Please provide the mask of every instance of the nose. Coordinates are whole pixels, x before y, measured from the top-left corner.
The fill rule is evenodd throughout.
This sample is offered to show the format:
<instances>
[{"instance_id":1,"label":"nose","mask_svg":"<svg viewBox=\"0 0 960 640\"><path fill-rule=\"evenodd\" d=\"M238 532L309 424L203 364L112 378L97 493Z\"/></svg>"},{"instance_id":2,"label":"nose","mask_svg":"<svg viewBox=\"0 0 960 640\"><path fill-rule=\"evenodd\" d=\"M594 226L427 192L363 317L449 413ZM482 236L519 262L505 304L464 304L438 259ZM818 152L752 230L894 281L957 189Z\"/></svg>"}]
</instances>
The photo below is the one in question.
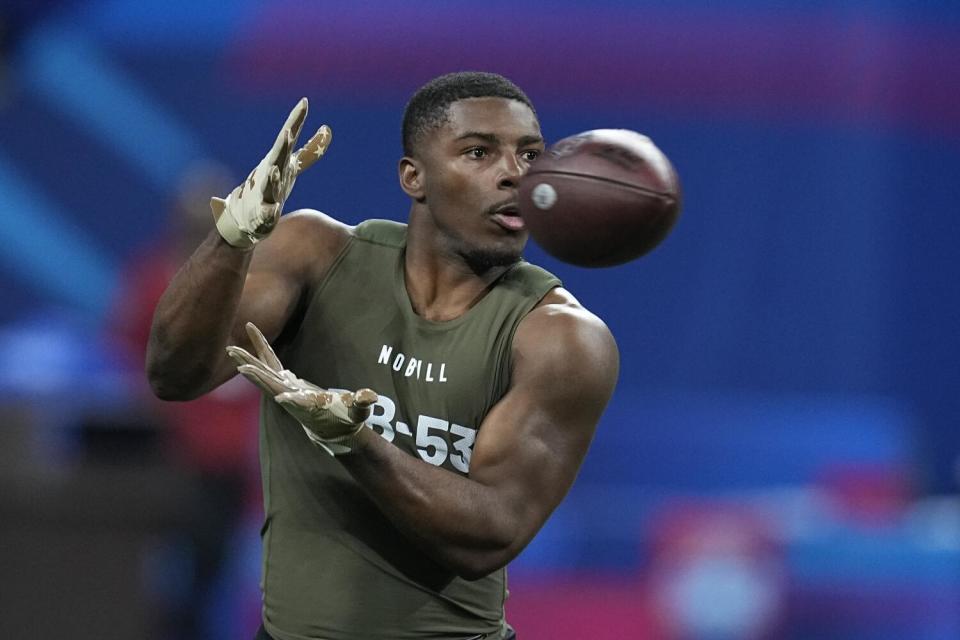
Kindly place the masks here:
<instances>
[{"instance_id":1,"label":"nose","mask_svg":"<svg viewBox=\"0 0 960 640\"><path fill-rule=\"evenodd\" d=\"M502 189L516 188L524 171L518 158L512 154L504 154L505 159L501 164L501 171L498 182L498 187Z\"/></svg>"}]
</instances>

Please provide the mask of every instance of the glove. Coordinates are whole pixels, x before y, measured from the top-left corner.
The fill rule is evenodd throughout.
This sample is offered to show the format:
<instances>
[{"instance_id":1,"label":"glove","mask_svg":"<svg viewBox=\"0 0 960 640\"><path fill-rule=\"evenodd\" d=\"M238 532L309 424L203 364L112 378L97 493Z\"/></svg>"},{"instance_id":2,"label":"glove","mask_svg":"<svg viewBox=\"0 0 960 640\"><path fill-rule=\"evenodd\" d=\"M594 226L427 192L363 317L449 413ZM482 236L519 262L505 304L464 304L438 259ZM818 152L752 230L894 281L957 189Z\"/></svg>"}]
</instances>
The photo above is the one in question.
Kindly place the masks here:
<instances>
[{"instance_id":1,"label":"glove","mask_svg":"<svg viewBox=\"0 0 960 640\"><path fill-rule=\"evenodd\" d=\"M279 221L284 203L289 195L298 176L323 156L332 139L332 131L325 125L320 127L310 140L298 151L290 153L300 134L308 109L308 98L302 98L290 113L272 148L245 180L224 199L213 197L210 204L219 234L232 246L248 249L270 233Z\"/></svg>"},{"instance_id":2,"label":"glove","mask_svg":"<svg viewBox=\"0 0 960 640\"><path fill-rule=\"evenodd\" d=\"M378 397L371 389L362 389L354 393L349 392L337 393L328 391L297 377L290 371L284 368L264 336L254 324L247 323L246 330L259 357L255 357L241 347L231 346L226 347L227 354L239 364L238 371L269 395L300 423L309 439L332 456L340 455L351 452L356 444L358 436Z\"/></svg>"}]
</instances>

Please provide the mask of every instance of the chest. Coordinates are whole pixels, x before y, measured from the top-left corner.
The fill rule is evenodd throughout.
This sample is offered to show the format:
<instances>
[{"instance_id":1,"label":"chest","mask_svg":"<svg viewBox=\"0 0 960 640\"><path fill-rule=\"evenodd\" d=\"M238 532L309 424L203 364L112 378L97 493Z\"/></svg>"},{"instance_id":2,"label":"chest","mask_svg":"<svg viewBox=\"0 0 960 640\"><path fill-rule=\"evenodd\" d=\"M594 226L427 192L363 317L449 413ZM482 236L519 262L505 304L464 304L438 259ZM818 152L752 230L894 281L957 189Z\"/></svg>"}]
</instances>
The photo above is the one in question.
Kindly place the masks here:
<instances>
[{"instance_id":1,"label":"chest","mask_svg":"<svg viewBox=\"0 0 960 640\"><path fill-rule=\"evenodd\" d=\"M462 473L468 472L474 442L486 415L506 390L509 364L509 328L502 322L462 322L450 327L423 326L411 321L397 304L390 304L382 299L377 309L349 317L341 307L318 306L307 313L296 340L282 357L285 364L299 376L326 388L348 390L369 387L380 396L367 423L386 440L429 463Z\"/></svg>"}]
</instances>

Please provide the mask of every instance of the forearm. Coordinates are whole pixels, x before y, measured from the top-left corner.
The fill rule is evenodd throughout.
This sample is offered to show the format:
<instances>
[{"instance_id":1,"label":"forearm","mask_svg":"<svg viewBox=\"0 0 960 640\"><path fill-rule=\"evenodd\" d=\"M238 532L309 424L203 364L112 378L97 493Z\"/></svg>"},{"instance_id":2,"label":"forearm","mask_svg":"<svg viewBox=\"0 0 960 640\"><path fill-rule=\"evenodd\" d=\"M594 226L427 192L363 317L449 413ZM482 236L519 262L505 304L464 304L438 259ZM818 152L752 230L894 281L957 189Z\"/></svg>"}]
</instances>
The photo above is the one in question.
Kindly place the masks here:
<instances>
[{"instance_id":1,"label":"forearm","mask_svg":"<svg viewBox=\"0 0 960 640\"><path fill-rule=\"evenodd\" d=\"M158 303L154 316L147 351L147 375L153 390L159 398L180 400L195 398L219 383L218 374L224 368L224 348L229 342L251 257L253 251L242 251L228 245L214 229L175 276Z\"/></svg>"},{"instance_id":2,"label":"forearm","mask_svg":"<svg viewBox=\"0 0 960 640\"><path fill-rule=\"evenodd\" d=\"M468 478L428 464L408 455L385 441L371 430L365 429L366 436L352 454L338 457L344 466L366 491L382 511L412 542L433 559L468 579L478 579L507 564L528 541L516 516L498 489L486 486Z\"/></svg>"}]
</instances>

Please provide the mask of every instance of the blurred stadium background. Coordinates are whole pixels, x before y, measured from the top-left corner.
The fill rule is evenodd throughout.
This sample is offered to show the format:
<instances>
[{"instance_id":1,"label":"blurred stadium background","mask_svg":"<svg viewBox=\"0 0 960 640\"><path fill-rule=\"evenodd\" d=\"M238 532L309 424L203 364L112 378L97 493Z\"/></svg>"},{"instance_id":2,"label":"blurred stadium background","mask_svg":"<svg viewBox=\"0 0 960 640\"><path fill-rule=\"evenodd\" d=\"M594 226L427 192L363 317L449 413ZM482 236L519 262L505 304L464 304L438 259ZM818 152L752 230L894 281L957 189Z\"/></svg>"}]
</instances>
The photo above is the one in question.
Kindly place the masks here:
<instances>
[{"instance_id":1,"label":"blurred stadium background","mask_svg":"<svg viewBox=\"0 0 960 640\"><path fill-rule=\"evenodd\" d=\"M408 205L395 180L401 112L408 94L435 74L458 69L487 69L509 75L532 96L548 141L600 126L647 132L674 161L685 187L684 215L665 245L637 263L596 272L564 266L531 246L527 258L552 270L613 328L622 352L622 378L576 486L536 540L511 567L510 615L522 638L713 640L951 640L960 637L960 285L960 4L952 0L815 0L804 3L746 0L458 2L66 1L3 0L0 11L0 263L4 288L0 308L0 622L6 637L247 639L258 622L259 521L254 437L246 389L229 386L208 402L176 410L150 400L141 373L143 318L204 211L205 186L238 181L261 156L296 98L311 99L308 129L328 122L336 134L329 155L299 181L288 208L315 207L352 224L370 216L405 220Z\"/></svg>"}]
</instances>

